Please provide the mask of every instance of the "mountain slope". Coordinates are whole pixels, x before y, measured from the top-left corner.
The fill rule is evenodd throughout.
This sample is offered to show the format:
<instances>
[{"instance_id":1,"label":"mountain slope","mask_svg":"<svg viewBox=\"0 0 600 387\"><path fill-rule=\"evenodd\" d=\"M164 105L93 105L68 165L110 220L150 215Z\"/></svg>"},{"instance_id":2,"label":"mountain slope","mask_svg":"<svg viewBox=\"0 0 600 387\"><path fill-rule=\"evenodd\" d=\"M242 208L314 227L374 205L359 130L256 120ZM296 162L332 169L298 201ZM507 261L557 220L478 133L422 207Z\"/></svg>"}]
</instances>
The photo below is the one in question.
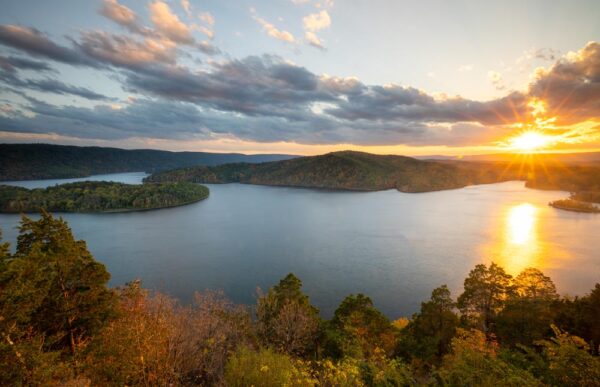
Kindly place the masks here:
<instances>
[{"instance_id":1,"label":"mountain slope","mask_svg":"<svg viewBox=\"0 0 600 387\"><path fill-rule=\"evenodd\" d=\"M344 151L331 153L319 156L303 157L287 160L255 164L242 163L221 165L212 167L198 167L178 169L151 175L147 180L153 182L176 181L186 181L202 183L219 183L238 182L255 184L369 191L373 190L396 189L405 192L421 192L457 188L480 182L487 182L485 176L453 164L424 161L402 156L388 155L376 155L360 152Z\"/></svg>"},{"instance_id":2,"label":"mountain slope","mask_svg":"<svg viewBox=\"0 0 600 387\"><path fill-rule=\"evenodd\" d=\"M226 154L199 152L174 152L154 150L129 150L113 148L68 146L44 144L0 144L0 180L18 180L83 177L96 174L142 171L151 172L198 165L213 165L236 162L246 162L253 163L280 160L295 157L290 155L271 154L259 155L248 155L233 153Z\"/></svg>"}]
</instances>

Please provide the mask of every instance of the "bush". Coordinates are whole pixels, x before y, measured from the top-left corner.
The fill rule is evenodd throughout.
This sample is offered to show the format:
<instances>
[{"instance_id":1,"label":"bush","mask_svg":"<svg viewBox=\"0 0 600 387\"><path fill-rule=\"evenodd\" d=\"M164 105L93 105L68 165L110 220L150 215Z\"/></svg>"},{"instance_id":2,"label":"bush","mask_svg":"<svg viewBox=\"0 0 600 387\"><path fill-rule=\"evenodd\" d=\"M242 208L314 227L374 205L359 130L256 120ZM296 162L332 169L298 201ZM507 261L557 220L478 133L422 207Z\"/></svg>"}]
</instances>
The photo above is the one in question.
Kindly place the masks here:
<instances>
[{"instance_id":1,"label":"bush","mask_svg":"<svg viewBox=\"0 0 600 387\"><path fill-rule=\"evenodd\" d=\"M301 386L312 386L316 383L312 378L307 368L301 363L296 363L287 355L277 353L270 349L263 348L256 352L246 347L242 347L230 357L225 369L225 380L228 386L235 387L260 386L262 387Z\"/></svg>"}]
</instances>

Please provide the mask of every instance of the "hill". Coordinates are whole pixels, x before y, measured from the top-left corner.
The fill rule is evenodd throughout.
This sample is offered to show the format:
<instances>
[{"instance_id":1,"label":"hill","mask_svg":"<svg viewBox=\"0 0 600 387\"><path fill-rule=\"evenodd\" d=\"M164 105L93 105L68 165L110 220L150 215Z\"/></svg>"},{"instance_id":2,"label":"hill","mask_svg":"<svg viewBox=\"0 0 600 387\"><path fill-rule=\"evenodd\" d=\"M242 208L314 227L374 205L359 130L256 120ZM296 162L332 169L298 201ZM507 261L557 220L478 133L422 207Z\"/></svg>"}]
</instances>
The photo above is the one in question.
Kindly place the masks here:
<instances>
[{"instance_id":1,"label":"hill","mask_svg":"<svg viewBox=\"0 0 600 387\"><path fill-rule=\"evenodd\" d=\"M403 192L422 192L458 188L470 185L492 183L513 180L525 180L527 187L551 190L582 191L592 191L596 192L600 190L600 167L591 165L571 165L538 163L513 157L512 162L484 162L419 160L408 157L392 155L379 155L350 151L341 151L318 156L302 157L286 160L256 164L241 163L183 168L154 174L145 179L150 182L183 181L202 183L224 183L237 182L253 184L369 191L375 190L396 189Z\"/></svg>"},{"instance_id":2,"label":"hill","mask_svg":"<svg viewBox=\"0 0 600 387\"><path fill-rule=\"evenodd\" d=\"M240 162L254 163L287 159L295 156L276 154L248 155L233 153L177 152L154 150L128 150L115 148L67 146L44 144L0 144L0 181L84 177L95 174L145 171L149 173L159 171L198 165L216 165L225 163Z\"/></svg>"},{"instance_id":3,"label":"hill","mask_svg":"<svg viewBox=\"0 0 600 387\"><path fill-rule=\"evenodd\" d=\"M88 181L51 186L44 189L40 188L31 190L19 187L0 185L0 212L9 213L26 213L39 212L42 208L48 211L56 212L116 212L146 210L178 206L195 202L207 198L209 194L208 188L197 184L185 183L172 183L133 185L111 182L92 182Z\"/></svg>"},{"instance_id":4,"label":"hill","mask_svg":"<svg viewBox=\"0 0 600 387\"><path fill-rule=\"evenodd\" d=\"M350 151L341 151L318 156L303 157L287 160L257 164L239 163L207 167L205 166L179 169L153 174L146 179L150 182L183 181L202 183L222 183L237 182L254 184L368 191L376 190L397 189L403 192L423 192L464 187L471 184L492 181L495 176L489 177L459 165L418 160L408 157L392 155L379 155Z\"/></svg>"}]
</instances>

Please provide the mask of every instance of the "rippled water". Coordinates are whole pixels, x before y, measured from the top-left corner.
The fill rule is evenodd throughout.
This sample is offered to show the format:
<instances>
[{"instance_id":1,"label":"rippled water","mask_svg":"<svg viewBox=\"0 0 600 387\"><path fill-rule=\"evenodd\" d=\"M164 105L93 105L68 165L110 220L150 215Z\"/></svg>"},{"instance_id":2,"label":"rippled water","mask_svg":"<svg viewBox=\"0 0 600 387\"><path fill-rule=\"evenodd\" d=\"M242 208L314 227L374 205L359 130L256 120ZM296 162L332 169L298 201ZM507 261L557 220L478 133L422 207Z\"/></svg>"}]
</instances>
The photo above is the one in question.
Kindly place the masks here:
<instances>
[{"instance_id":1,"label":"rippled water","mask_svg":"<svg viewBox=\"0 0 600 387\"><path fill-rule=\"evenodd\" d=\"M256 287L268 288L289 272L293 272L303 280L305 290L327 317L347 294L361 292L372 297L377 307L393 318L413 314L435 286L446 283L456 295L461 289L463 280L475 264L495 260L513 274L528 266L536 266L552 277L561 293L585 294L600 280L600 215L567 212L548 207L547 202L567 195L563 192L525 189L521 181L498 184L475 186L462 189L419 194L404 194L393 190L365 193L270 187L237 184L209 185L211 193L207 200L183 207L144 212L109 214L61 214L71 226L77 238L84 239L96 258L106 264L112 275L111 285L119 285L138 277L149 287L163 290L186 301L190 300L194 290L221 289L237 303L254 303ZM0 215L0 224L6 240L14 242L19 215ZM142 181L143 173L98 176L94 179L134 183ZM17 184L34 188L64 181L44 180Z\"/></svg>"}]
</instances>

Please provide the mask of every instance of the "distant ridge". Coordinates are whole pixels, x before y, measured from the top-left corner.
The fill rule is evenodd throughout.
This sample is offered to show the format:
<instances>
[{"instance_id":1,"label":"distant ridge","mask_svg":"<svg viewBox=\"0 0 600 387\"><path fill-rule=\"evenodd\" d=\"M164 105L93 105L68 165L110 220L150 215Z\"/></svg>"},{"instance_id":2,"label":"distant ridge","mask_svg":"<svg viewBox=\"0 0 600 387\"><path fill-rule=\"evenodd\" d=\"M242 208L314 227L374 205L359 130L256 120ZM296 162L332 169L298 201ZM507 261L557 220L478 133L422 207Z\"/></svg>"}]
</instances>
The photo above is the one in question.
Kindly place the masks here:
<instances>
[{"instance_id":1,"label":"distant ridge","mask_svg":"<svg viewBox=\"0 0 600 387\"><path fill-rule=\"evenodd\" d=\"M236 153L178 152L145 149L135 150L128 150L116 148L68 146L45 144L0 144L0 180L22 180L84 177L95 174L130 172L142 171L151 173L164 170L201 165L216 165L226 163L241 162L254 163L283 160L297 157L292 155L274 154L247 155Z\"/></svg>"},{"instance_id":2,"label":"distant ridge","mask_svg":"<svg viewBox=\"0 0 600 387\"><path fill-rule=\"evenodd\" d=\"M544 153L522 154L503 153L478 155L456 156L436 155L416 156L415 158L422 160L443 160L478 161L505 162L511 162L515 160L515 157L519 158L532 157L541 160L555 163L576 164L595 164L600 163L600 152L583 152L579 153Z\"/></svg>"}]
</instances>

